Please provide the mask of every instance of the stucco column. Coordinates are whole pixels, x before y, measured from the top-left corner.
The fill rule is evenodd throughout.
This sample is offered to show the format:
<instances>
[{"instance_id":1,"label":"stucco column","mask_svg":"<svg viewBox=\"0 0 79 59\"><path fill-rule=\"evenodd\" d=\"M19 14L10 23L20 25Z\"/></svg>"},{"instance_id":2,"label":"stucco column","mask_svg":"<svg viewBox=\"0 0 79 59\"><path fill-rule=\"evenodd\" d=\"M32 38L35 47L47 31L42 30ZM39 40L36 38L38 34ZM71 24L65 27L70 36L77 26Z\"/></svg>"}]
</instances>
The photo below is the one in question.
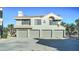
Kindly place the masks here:
<instances>
[{"instance_id":1,"label":"stucco column","mask_svg":"<svg viewBox=\"0 0 79 59\"><path fill-rule=\"evenodd\" d=\"M17 40L19 37L19 31L20 30L16 29L16 34Z\"/></svg>"},{"instance_id":2,"label":"stucco column","mask_svg":"<svg viewBox=\"0 0 79 59\"><path fill-rule=\"evenodd\" d=\"M30 36L30 29L28 29L28 39Z\"/></svg>"},{"instance_id":3,"label":"stucco column","mask_svg":"<svg viewBox=\"0 0 79 59\"><path fill-rule=\"evenodd\" d=\"M42 38L42 30L40 28L40 38Z\"/></svg>"},{"instance_id":4,"label":"stucco column","mask_svg":"<svg viewBox=\"0 0 79 59\"><path fill-rule=\"evenodd\" d=\"M53 30L51 30L51 38L53 38L53 35L52 37L53 33Z\"/></svg>"}]
</instances>

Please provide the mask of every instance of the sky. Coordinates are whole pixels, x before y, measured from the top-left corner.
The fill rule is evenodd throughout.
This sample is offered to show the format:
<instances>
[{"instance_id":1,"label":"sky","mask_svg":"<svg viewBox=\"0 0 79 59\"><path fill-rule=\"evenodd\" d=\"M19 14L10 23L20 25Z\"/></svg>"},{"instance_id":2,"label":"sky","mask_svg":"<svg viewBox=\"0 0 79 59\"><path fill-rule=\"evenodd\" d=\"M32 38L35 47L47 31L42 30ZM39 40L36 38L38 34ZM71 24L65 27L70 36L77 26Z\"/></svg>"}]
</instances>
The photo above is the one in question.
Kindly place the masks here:
<instances>
[{"instance_id":1,"label":"sky","mask_svg":"<svg viewBox=\"0 0 79 59\"><path fill-rule=\"evenodd\" d=\"M66 23L70 23L68 24L73 23L74 23L77 18L78 20L79 16L79 7L4 7L3 10L3 23L4 25L2 26L7 27L8 24L14 24L15 25L16 24L16 20L13 18L18 15L18 11L23 11L24 15L26 16L30 16L41 15L45 15L52 12L53 13L59 15L63 18L62 21Z\"/></svg>"}]
</instances>

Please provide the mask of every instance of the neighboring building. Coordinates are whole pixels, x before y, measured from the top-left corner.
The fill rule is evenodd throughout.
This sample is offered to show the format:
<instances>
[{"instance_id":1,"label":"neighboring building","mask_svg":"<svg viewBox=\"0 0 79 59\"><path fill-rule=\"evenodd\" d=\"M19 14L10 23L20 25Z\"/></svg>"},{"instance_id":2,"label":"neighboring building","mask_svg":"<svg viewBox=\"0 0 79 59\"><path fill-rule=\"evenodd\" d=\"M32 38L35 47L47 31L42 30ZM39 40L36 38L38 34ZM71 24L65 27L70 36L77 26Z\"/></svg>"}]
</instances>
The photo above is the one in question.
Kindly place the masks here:
<instances>
[{"instance_id":1,"label":"neighboring building","mask_svg":"<svg viewBox=\"0 0 79 59\"><path fill-rule=\"evenodd\" d=\"M18 14L19 15L15 17L16 21L16 25L15 26L16 30L16 34L17 38L63 38L65 35L65 28L64 27L60 25L61 21L62 18L59 16L52 13L46 14L48 15L38 16L24 16L21 10L20 12L19 10Z\"/></svg>"},{"instance_id":2,"label":"neighboring building","mask_svg":"<svg viewBox=\"0 0 79 59\"><path fill-rule=\"evenodd\" d=\"M0 37L2 37L2 36L3 30L2 32L3 24L3 11L1 7L0 10Z\"/></svg>"}]
</instances>

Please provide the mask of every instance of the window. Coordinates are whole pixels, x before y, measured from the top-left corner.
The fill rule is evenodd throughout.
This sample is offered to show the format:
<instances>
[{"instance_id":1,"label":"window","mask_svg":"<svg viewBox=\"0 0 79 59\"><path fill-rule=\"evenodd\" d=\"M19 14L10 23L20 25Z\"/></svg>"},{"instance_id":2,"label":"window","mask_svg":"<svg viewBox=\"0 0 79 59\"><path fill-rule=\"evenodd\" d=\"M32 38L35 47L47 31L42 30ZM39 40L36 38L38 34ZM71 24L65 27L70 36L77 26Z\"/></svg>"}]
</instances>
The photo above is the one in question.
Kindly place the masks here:
<instances>
[{"instance_id":1,"label":"window","mask_svg":"<svg viewBox=\"0 0 79 59\"><path fill-rule=\"evenodd\" d=\"M36 19L35 21L35 25L41 25L41 19Z\"/></svg>"},{"instance_id":2,"label":"window","mask_svg":"<svg viewBox=\"0 0 79 59\"><path fill-rule=\"evenodd\" d=\"M45 19L44 21L43 19L43 23L46 23Z\"/></svg>"},{"instance_id":3,"label":"window","mask_svg":"<svg viewBox=\"0 0 79 59\"><path fill-rule=\"evenodd\" d=\"M22 21L22 25L30 25L30 19L23 19Z\"/></svg>"},{"instance_id":4,"label":"window","mask_svg":"<svg viewBox=\"0 0 79 59\"><path fill-rule=\"evenodd\" d=\"M57 21L49 20L49 25L57 25Z\"/></svg>"}]
</instances>

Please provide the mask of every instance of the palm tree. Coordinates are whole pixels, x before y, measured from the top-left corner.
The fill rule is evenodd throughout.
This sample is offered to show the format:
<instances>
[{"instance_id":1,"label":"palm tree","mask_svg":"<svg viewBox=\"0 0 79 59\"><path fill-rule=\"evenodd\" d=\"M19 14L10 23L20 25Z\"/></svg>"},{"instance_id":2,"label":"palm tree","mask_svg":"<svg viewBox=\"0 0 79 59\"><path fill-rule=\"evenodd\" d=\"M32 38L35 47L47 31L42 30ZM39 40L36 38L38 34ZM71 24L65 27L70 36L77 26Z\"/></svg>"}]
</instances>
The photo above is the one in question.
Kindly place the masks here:
<instances>
[{"instance_id":1,"label":"palm tree","mask_svg":"<svg viewBox=\"0 0 79 59\"><path fill-rule=\"evenodd\" d=\"M74 24L70 24L70 30L71 34L74 33L75 29L75 25Z\"/></svg>"},{"instance_id":2,"label":"palm tree","mask_svg":"<svg viewBox=\"0 0 79 59\"><path fill-rule=\"evenodd\" d=\"M8 27L8 31L9 31L11 36L12 36L14 28L14 25L13 24L9 24Z\"/></svg>"},{"instance_id":3,"label":"palm tree","mask_svg":"<svg viewBox=\"0 0 79 59\"><path fill-rule=\"evenodd\" d=\"M8 32L8 28L6 27L3 28L3 33L2 37L5 38L7 38Z\"/></svg>"},{"instance_id":4,"label":"palm tree","mask_svg":"<svg viewBox=\"0 0 79 59\"><path fill-rule=\"evenodd\" d=\"M65 22L61 22L61 25L65 27L66 25L66 23Z\"/></svg>"},{"instance_id":5,"label":"palm tree","mask_svg":"<svg viewBox=\"0 0 79 59\"><path fill-rule=\"evenodd\" d=\"M70 24L66 24L66 33L70 38Z\"/></svg>"},{"instance_id":6,"label":"palm tree","mask_svg":"<svg viewBox=\"0 0 79 59\"><path fill-rule=\"evenodd\" d=\"M78 34L78 39L79 37L79 19L77 19L75 20L77 32Z\"/></svg>"},{"instance_id":7,"label":"palm tree","mask_svg":"<svg viewBox=\"0 0 79 59\"><path fill-rule=\"evenodd\" d=\"M61 25L65 27L66 32L66 36L67 34L70 38L70 24L66 24L65 22L61 22Z\"/></svg>"},{"instance_id":8,"label":"palm tree","mask_svg":"<svg viewBox=\"0 0 79 59\"><path fill-rule=\"evenodd\" d=\"M71 25L64 23L66 22L61 22L61 25L65 27L66 32L66 36L67 34L70 38L70 27L69 26Z\"/></svg>"}]
</instances>

